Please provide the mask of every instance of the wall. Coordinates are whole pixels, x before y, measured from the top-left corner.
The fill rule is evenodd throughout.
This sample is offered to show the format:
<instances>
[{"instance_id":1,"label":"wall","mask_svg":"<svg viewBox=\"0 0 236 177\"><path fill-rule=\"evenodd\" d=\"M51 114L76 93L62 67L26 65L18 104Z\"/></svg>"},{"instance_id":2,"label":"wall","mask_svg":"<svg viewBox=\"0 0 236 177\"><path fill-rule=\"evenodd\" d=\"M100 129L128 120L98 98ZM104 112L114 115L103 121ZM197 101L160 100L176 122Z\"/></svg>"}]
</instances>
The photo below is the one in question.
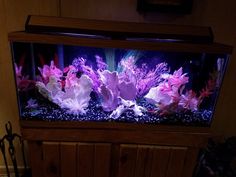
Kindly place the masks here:
<instances>
[{"instance_id":1,"label":"wall","mask_svg":"<svg viewBox=\"0 0 236 177\"><path fill-rule=\"evenodd\" d=\"M7 121L11 121L13 124L13 129L19 133L19 120L17 111L16 98L14 83L9 45L7 39L7 33L12 31L23 30L25 20L28 14L50 15L57 16L74 17L96 19L102 19L124 21L147 22L152 22L176 24L211 26L214 31L216 41L232 45L236 48L236 25L235 21L236 17L236 0L230 0L225 1L219 0L195 0L193 11L191 15L176 15L150 14L139 15L136 11L136 0L101 0L97 1L91 0L23 0L19 1L13 0L0 0L0 135L4 135L4 125ZM214 124L212 128L214 132L230 136L231 135L236 135L236 116L234 116L234 110L236 107L236 93L234 91L236 84L235 69L236 71L236 52L234 52L226 75L219 102L218 102ZM0 156L0 166L4 164Z\"/></svg>"},{"instance_id":2,"label":"wall","mask_svg":"<svg viewBox=\"0 0 236 177\"><path fill-rule=\"evenodd\" d=\"M10 50L7 35L10 32L24 29L25 20L28 14L49 15L59 15L59 1L55 0L20 0L22 1L16 0L0 0L0 138L5 134L5 128L4 126L7 121L11 121L15 132L19 132L19 121L16 100L15 88L14 83L13 71L12 67ZM2 155L0 155L0 177L2 172L4 174L4 166ZM20 151L19 150L19 144L16 144L16 150ZM17 157L20 161L20 167L22 163L23 165L21 158ZM13 170L11 167L11 171Z\"/></svg>"}]
</instances>

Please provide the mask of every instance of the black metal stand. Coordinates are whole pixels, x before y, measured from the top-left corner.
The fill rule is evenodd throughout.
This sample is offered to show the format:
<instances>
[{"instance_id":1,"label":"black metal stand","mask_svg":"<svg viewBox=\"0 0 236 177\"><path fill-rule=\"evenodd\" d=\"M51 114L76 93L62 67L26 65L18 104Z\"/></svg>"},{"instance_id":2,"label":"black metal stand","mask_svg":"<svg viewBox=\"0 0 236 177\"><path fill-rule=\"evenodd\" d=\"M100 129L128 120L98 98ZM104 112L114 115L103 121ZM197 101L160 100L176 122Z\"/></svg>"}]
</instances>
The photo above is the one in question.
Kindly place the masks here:
<instances>
[{"instance_id":1,"label":"black metal stand","mask_svg":"<svg viewBox=\"0 0 236 177\"><path fill-rule=\"evenodd\" d=\"M21 151L24 165L24 173L22 177L30 177L31 175L29 172L29 170L27 168L25 156L24 149L24 142L21 137L21 136L17 134L12 132L12 126L10 122L9 121L6 125L5 123L6 134L0 140L0 147L6 168L7 176L10 177L10 173L7 160L6 143L8 144L8 152L13 165L15 176L16 177L20 177L17 164L15 147L14 145L14 141L18 139L20 143L21 147Z\"/></svg>"}]
</instances>

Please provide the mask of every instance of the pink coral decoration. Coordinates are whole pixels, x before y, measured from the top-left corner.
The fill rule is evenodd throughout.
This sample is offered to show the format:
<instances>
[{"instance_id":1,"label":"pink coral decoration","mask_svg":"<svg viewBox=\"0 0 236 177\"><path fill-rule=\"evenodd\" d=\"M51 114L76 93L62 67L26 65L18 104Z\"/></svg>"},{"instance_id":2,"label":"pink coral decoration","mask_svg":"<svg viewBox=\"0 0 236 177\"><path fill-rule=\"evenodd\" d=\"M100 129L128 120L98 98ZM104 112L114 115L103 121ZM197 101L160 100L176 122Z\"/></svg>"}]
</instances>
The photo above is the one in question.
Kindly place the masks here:
<instances>
[{"instance_id":1,"label":"pink coral decoration","mask_svg":"<svg viewBox=\"0 0 236 177\"><path fill-rule=\"evenodd\" d=\"M28 75L26 76L22 74L22 66L18 66L15 62L14 64L16 79L16 81L17 87L19 91L27 91L33 88L34 88L35 82L33 80L29 80L29 76Z\"/></svg>"},{"instance_id":2,"label":"pink coral decoration","mask_svg":"<svg viewBox=\"0 0 236 177\"><path fill-rule=\"evenodd\" d=\"M185 100L190 97L188 97L182 94L184 87L185 84L188 83L188 78L185 73L183 74L182 68L181 68L176 71L174 71L173 75L169 74L163 74L162 76L165 80L156 87L152 87L149 91L147 95L145 95L145 97L148 101L153 103L157 105L157 106L162 112L165 108L165 113L168 108L171 113L173 109L177 107L177 105L181 106L183 105L179 105L180 99ZM194 109L196 108L191 105L191 106L187 108Z\"/></svg>"},{"instance_id":3,"label":"pink coral decoration","mask_svg":"<svg viewBox=\"0 0 236 177\"><path fill-rule=\"evenodd\" d=\"M17 77L21 77L22 76L21 71L22 73L22 66L17 67L19 66L15 63L14 62L15 72L15 73Z\"/></svg>"},{"instance_id":4,"label":"pink coral decoration","mask_svg":"<svg viewBox=\"0 0 236 177\"><path fill-rule=\"evenodd\" d=\"M69 88L76 85L78 83L78 79L76 75L77 72L75 67L71 65L69 66L65 69L64 68L64 73L66 73L65 86L63 87L68 88Z\"/></svg>"},{"instance_id":5,"label":"pink coral decoration","mask_svg":"<svg viewBox=\"0 0 236 177\"><path fill-rule=\"evenodd\" d=\"M76 75L77 71L75 67L74 66L70 66L64 69L65 76L64 78L63 73L60 69L56 68L53 62L52 61L50 66L44 65L44 67L39 69L44 80L44 82L40 81L36 82L36 86L38 89L39 93L50 101L56 104L62 108L68 109L70 113L77 114L85 114L86 112L86 108L88 107L90 98L90 94L92 90L92 80L86 75L82 75L79 79Z\"/></svg>"},{"instance_id":6,"label":"pink coral decoration","mask_svg":"<svg viewBox=\"0 0 236 177\"><path fill-rule=\"evenodd\" d=\"M182 68L181 68L176 71L174 71L173 75L169 74L163 74L161 78L166 79L156 87L152 87L148 93L145 97L148 101L154 104L156 104L158 110L161 111L161 114L166 114L174 112L181 110L187 110L196 111L204 98L209 96L209 95L213 93L212 91L215 87L215 80L211 78L208 82L206 87L201 90L199 97L197 97L196 93L192 90L187 91L184 93L185 84L187 84L189 79L186 75L186 73L183 74Z\"/></svg>"},{"instance_id":7,"label":"pink coral decoration","mask_svg":"<svg viewBox=\"0 0 236 177\"><path fill-rule=\"evenodd\" d=\"M187 73L184 73L183 75L182 67L180 68L176 71L174 71L173 75L169 74L165 74L162 76L163 78L168 80L169 85L173 86L177 88L178 88L183 85L187 83L188 83L188 79L190 78L186 77Z\"/></svg>"},{"instance_id":8,"label":"pink coral decoration","mask_svg":"<svg viewBox=\"0 0 236 177\"><path fill-rule=\"evenodd\" d=\"M46 65L43 66L43 68L38 67L38 68L40 72L44 82L46 83L48 82L50 77L53 76L57 78L58 80L61 76L62 78L63 72L54 65L54 61L51 61L50 66Z\"/></svg>"},{"instance_id":9,"label":"pink coral decoration","mask_svg":"<svg viewBox=\"0 0 236 177\"><path fill-rule=\"evenodd\" d=\"M195 111L198 109L199 101L200 100L196 97L196 93L194 91L190 90L191 91L186 92L186 94L182 94L179 102L179 106L183 107L185 109Z\"/></svg>"}]
</instances>

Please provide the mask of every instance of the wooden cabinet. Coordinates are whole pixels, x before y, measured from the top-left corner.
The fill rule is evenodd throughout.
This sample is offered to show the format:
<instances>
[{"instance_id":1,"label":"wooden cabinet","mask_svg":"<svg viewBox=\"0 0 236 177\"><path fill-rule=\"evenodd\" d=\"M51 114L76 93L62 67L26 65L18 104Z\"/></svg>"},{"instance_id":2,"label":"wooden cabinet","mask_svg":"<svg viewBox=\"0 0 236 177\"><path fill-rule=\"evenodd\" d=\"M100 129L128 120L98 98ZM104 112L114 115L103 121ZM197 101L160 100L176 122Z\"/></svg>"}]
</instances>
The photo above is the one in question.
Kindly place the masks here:
<instances>
[{"instance_id":1,"label":"wooden cabinet","mask_svg":"<svg viewBox=\"0 0 236 177\"><path fill-rule=\"evenodd\" d=\"M191 177L196 164L199 148L204 146L209 135L208 128L169 127L163 126L121 124L117 123L73 123L57 122L57 123L21 121L22 131L23 137L29 142L30 164L32 169L33 177L112 177Z\"/></svg>"},{"instance_id":2,"label":"wooden cabinet","mask_svg":"<svg viewBox=\"0 0 236 177\"><path fill-rule=\"evenodd\" d=\"M197 157L197 149L193 149L185 147L165 146L158 146L127 144L94 143L66 142L46 142L41 143L37 142L30 142L29 147L32 150L30 155L32 168L34 176L72 177L151 177L190 177ZM41 155L35 155L40 153ZM34 158L38 156L38 159Z\"/></svg>"},{"instance_id":3,"label":"wooden cabinet","mask_svg":"<svg viewBox=\"0 0 236 177\"><path fill-rule=\"evenodd\" d=\"M137 145L120 145L120 151L118 161L118 172L117 176L120 177L132 177L130 176L137 177L171 177L173 176L178 177L182 177L184 166L185 161L188 149L184 147L171 147L159 146Z\"/></svg>"}]
</instances>

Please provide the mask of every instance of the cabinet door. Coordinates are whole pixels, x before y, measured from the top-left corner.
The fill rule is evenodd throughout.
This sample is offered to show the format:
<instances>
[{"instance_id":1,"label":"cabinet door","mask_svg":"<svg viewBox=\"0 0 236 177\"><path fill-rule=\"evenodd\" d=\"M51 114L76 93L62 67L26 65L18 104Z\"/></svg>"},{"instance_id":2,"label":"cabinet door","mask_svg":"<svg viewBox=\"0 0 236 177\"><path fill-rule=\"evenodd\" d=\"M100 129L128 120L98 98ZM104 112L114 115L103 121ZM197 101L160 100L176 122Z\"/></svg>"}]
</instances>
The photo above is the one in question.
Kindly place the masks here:
<instances>
[{"instance_id":1,"label":"cabinet door","mask_svg":"<svg viewBox=\"0 0 236 177\"><path fill-rule=\"evenodd\" d=\"M120 145L119 156L118 168L117 172L116 177L183 177L185 161L188 149L187 147L179 147L157 146L135 145Z\"/></svg>"},{"instance_id":2,"label":"cabinet door","mask_svg":"<svg viewBox=\"0 0 236 177\"><path fill-rule=\"evenodd\" d=\"M63 142L47 142L39 143L32 141L29 144L30 160L32 171L34 177L110 177L191 177L196 161L198 149L190 148L186 147L164 146L138 145L128 144L93 143Z\"/></svg>"},{"instance_id":3,"label":"cabinet door","mask_svg":"<svg viewBox=\"0 0 236 177\"><path fill-rule=\"evenodd\" d=\"M64 142L52 142L34 143L32 142L28 145L32 152L30 155L32 170L34 177L43 177L41 176L48 177L109 177L110 169L110 157L111 145L108 143L80 143L74 142L70 143ZM32 148L40 150L34 153ZM35 163L35 161L39 162L41 163Z\"/></svg>"}]
</instances>

